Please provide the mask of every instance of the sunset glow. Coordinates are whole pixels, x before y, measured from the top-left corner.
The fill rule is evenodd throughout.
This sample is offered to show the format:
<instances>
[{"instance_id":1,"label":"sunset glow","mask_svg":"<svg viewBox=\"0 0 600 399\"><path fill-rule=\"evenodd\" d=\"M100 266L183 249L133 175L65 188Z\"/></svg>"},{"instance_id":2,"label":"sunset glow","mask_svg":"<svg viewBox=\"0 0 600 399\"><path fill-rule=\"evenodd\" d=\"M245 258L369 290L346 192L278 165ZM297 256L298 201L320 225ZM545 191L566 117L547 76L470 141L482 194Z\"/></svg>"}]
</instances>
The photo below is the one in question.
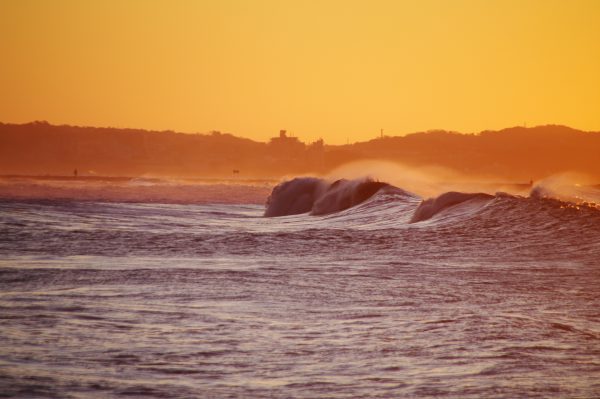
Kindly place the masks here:
<instances>
[{"instance_id":1,"label":"sunset glow","mask_svg":"<svg viewBox=\"0 0 600 399\"><path fill-rule=\"evenodd\" d=\"M217 130L264 141L283 128L307 142L320 138L335 144L368 139L381 134L397 135L438 128L470 133L519 125L562 124L585 130L600 130L600 2L594 1L312 1L24 1L0 3L0 88L0 121L20 123L44 119L56 124L126 127L193 132Z\"/></svg>"},{"instance_id":2,"label":"sunset glow","mask_svg":"<svg viewBox=\"0 0 600 399\"><path fill-rule=\"evenodd\" d=\"M318 398L600 398L600 78L600 0L0 0L0 396L15 398Z\"/></svg>"}]
</instances>

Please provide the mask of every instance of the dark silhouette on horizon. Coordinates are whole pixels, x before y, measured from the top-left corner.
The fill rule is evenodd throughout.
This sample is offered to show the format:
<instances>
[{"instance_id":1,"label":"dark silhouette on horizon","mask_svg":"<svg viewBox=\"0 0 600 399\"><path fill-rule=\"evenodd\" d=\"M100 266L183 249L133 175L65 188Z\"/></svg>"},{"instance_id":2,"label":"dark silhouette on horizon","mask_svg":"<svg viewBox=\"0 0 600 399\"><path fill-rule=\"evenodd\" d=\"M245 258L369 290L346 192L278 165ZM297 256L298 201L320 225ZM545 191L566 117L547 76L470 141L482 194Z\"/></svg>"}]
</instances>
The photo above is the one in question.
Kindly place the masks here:
<instances>
[{"instance_id":1,"label":"dark silhouette on horizon","mask_svg":"<svg viewBox=\"0 0 600 399\"><path fill-rule=\"evenodd\" d=\"M382 136L369 141L343 145L326 145L322 139L308 145L283 130L267 144L215 131L205 134L188 134L165 131L51 125L45 121L23 124L0 124L0 175L67 175L78 164L76 175L136 176L143 175L197 177L224 177L242 172L248 178L278 178L285 175L322 174L349 162L375 159L399 162L412 167L437 166L449 168L468 175L488 176L515 182L527 182L561 172L579 172L600 180L600 132L586 132L559 125L508 128L498 131L486 131L476 134L462 134L444 131L421 132L397 137Z\"/></svg>"}]
</instances>

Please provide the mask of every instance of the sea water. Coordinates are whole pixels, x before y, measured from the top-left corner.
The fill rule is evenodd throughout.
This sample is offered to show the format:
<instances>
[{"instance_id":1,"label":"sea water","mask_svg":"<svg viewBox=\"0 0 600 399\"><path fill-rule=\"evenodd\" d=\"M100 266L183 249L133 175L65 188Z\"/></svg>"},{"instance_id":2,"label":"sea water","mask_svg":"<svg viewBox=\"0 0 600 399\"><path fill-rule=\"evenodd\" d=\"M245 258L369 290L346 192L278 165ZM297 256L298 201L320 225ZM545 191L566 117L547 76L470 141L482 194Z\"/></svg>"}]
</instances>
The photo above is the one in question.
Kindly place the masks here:
<instances>
[{"instance_id":1,"label":"sea water","mask_svg":"<svg viewBox=\"0 0 600 399\"><path fill-rule=\"evenodd\" d=\"M96 194L51 196L12 195L0 200L0 396L26 398L104 398L108 397L191 398L317 397L340 398L497 398L538 397L592 398L600 396L600 211L594 206L573 204L539 196L486 195L441 197L428 202L403 190L382 190L360 204L319 216L307 213L265 218L265 198L271 187L206 185L193 188L171 187L169 193L184 190L185 200L174 202L172 194L157 197L106 196L106 190Z\"/></svg>"}]
</instances>

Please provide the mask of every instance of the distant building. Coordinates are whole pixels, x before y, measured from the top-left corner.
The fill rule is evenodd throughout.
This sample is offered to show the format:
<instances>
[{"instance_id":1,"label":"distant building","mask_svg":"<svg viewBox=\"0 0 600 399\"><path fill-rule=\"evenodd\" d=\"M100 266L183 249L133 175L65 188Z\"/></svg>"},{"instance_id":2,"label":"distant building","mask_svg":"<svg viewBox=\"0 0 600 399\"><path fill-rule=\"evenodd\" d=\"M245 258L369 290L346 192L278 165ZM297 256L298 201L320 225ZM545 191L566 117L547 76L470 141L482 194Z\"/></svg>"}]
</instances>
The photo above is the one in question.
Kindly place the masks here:
<instances>
[{"instance_id":1,"label":"distant building","mask_svg":"<svg viewBox=\"0 0 600 399\"><path fill-rule=\"evenodd\" d=\"M296 137L289 137L286 130L280 130L278 137L271 138L268 144L268 149L269 159L273 168L284 168L296 173L313 172L321 172L324 168L324 141L320 139L308 145L302 142Z\"/></svg>"},{"instance_id":2,"label":"distant building","mask_svg":"<svg viewBox=\"0 0 600 399\"><path fill-rule=\"evenodd\" d=\"M297 137L291 137L287 136L286 130L280 130L278 137L274 137L270 139L269 145L271 154L277 158L287 158L294 159L302 156L305 150L306 145L300 141Z\"/></svg>"}]
</instances>

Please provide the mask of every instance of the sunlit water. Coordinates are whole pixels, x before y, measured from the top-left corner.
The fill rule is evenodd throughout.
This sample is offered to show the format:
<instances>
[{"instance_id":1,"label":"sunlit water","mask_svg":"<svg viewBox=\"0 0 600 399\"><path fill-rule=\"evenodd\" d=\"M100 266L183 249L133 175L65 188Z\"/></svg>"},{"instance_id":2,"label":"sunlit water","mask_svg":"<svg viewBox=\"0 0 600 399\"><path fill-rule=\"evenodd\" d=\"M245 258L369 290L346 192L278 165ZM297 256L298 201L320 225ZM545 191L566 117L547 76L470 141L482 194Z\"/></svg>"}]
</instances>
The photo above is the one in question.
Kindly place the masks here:
<instances>
[{"instance_id":1,"label":"sunlit water","mask_svg":"<svg viewBox=\"0 0 600 399\"><path fill-rule=\"evenodd\" d=\"M154 398L195 397L328 397L332 398L397 397L492 398L543 397L600 398L600 213L597 209L566 207L556 201L500 196L484 203L468 203L452 207L423 222L409 223L419 199L378 195L360 206L327 216L300 215L265 219L263 205L214 205L132 204L53 200L0 200L0 397L99 398L136 395Z\"/></svg>"}]
</instances>

